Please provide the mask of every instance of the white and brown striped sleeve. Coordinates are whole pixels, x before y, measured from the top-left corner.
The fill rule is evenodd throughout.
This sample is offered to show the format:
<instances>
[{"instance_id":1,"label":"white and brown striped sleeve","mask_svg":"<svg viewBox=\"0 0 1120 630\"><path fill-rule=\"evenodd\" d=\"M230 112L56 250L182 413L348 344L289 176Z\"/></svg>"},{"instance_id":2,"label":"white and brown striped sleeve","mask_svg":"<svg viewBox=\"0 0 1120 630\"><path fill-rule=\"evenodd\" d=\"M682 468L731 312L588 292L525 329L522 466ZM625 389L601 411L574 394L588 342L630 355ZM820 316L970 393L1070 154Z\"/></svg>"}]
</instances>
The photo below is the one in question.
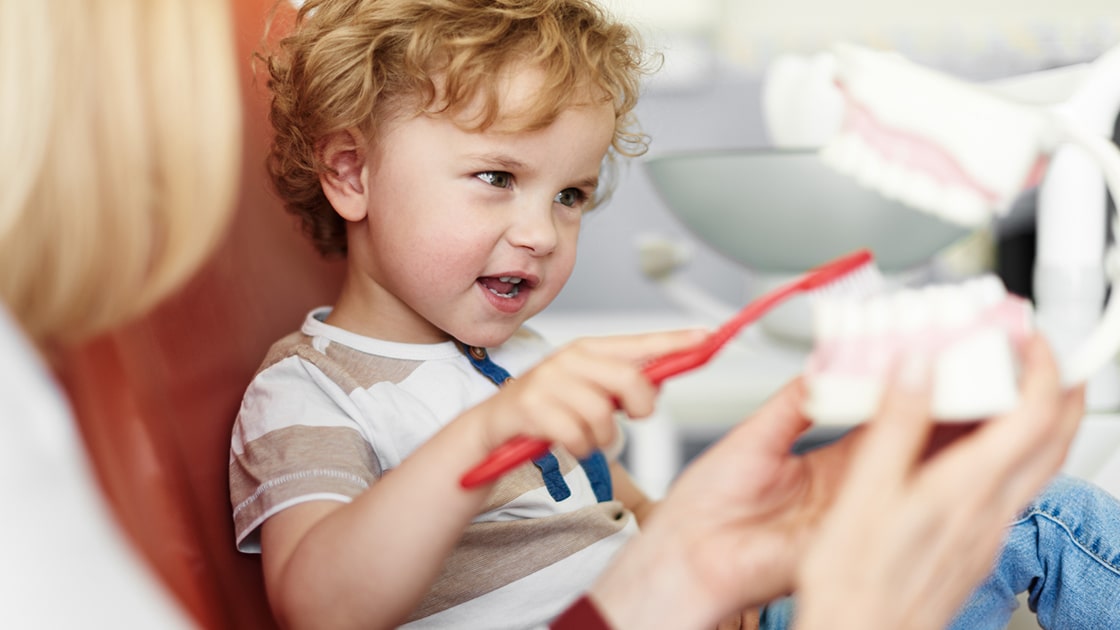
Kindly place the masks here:
<instances>
[{"instance_id":1,"label":"white and brown striped sleeve","mask_svg":"<svg viewBox=\"0 0 1120 630\"><path fill-rule=\"evenodd\" d=\"M299 355L306 354L307 337L294 335L277 344L248 388L233 429L229 466L230 493L237 544L241 551L259 552L258 528L268 517L292 505L315 500L350 501L370 486L382 472L372 448L347 410L347 394L320 373L317 367Z\"/></svg>"}]
</instances>

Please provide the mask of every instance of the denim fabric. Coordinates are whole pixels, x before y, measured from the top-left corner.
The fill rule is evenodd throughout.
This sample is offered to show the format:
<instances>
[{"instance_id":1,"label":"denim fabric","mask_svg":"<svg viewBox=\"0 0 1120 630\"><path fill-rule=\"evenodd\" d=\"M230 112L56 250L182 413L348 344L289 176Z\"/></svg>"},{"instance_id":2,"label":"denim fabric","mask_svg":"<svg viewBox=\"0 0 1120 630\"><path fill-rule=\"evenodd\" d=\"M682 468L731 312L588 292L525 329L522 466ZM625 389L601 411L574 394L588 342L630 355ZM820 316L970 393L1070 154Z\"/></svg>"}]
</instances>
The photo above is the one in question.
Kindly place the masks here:
<instances>
[{"instance_id":1,"label":"denim fabric","mask_svg":"<svg viewBox=\"0 0 1120 630\"><path fill-rule=\"evenodd\" d=\"M1113 630L1120 627L1120 503L1111 495L1090 483L1073 477L1057 477L1012 526L994 572L974 593L951 626L955 630L1004 629L1017 604L1016 593L1028 592L1028 605L1043 628L1055 630Z\"/></svg>"},{"instance_id":2,"label":"denim fabric","mask_svg":"<svg viewBox=\"0 0 1120 630\"><path fill-rule=\"evenodd\" d=\"M1009 528L1008 537L991 576L976 589L949 627L953 630L1004 630L1018 605L1017 594L1027 592L1029 607L1036 613L1039 624L1048 630L1114 630L1120 627L1120 501L1091 483L1077 478L1062 475L1055 478ZM792 627L794 603L791 597L771 603L763 610L761 628L765 630L782 630Z\"/></svg>"},{"instance_id":3,"label":"denim fabric","mask_svg":"<svg viewBox=\"0 0 1120 630\"><path fill-rule=\"evenodd\" d=\"M794 614L794 598L790 597L786 597L775 601L768 604L762 609L760 617L760 630L784 630L793 626Z\"/></svg>"},{"instance_id":4,"label":"denim fabric","mask_svg":"<svg viewBox=\"0 0 1120 630\"><path fill-rule=\"evenodd\" d=\"M613 500L613 485L608 461L601 451L594 451L591 455L581 460L580 463L588 478L598 502L607 502Z\"/></svg>"}]
</instances>

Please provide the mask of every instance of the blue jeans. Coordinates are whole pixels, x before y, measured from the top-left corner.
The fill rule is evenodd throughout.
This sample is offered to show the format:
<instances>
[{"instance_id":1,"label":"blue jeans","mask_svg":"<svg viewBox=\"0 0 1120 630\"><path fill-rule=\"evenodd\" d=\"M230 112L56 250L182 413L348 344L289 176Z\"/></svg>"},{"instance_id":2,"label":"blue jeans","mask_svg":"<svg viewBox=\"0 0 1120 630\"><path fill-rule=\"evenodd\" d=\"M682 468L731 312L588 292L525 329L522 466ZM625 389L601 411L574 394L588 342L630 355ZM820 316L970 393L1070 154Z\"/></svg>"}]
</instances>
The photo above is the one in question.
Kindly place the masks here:
<instances>
[{"instance_id":1,"label":"blue jeans","mask_svg":"<svg viewBox=\"0 0 1120 630\"><path fill-rule=\"evenodd\" d=\"M973 593L949 627L954 630L1004 630L1018 605L1017 594L1028 593L1028 604L1042 627L1054 630L1106 630L1120 628L1120 501L1091 483L1074 477L1057 476L1010 527L1008 537L992 574ZM761 629L766 630L783 630L792 626L794 611L793 598L786 598L769 604L762 612Z\"/></svg>"}]
</instances>

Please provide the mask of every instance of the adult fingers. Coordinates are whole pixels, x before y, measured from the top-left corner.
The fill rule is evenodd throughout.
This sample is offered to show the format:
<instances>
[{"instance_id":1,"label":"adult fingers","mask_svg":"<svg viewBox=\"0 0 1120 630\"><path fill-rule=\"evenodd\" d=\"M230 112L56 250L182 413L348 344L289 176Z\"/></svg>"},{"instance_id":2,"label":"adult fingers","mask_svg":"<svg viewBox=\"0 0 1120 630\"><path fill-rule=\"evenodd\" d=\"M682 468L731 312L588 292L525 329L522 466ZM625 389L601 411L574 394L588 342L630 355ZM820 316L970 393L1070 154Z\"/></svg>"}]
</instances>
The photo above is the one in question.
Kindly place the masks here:
<instances>
[{"instance_id":1,"label":"adult fingers","mask_svg":"<svg viewBox=\"0 0 1120 630\"><path fill-rule=\"evenodd\" d=\"M930 361L924 354L914 353L903 358L901 365L883 396L878 411L868 424L867 431L852 470L852 484L861 477L870 482L883 478L902 479L908 475L924 449L932 427L929 416L930 390Z\"/></svg>"},{"instance_id":2,"label":"adult fingers","mask_svg":"<svg viewBox=\"0 0 1120 630\"><path fill-rule=\"evenodd\" d=\"M773 452L786 453L797 437L811 424L801 411L805 395L805 385L802 377L797 377L788 382L769 398L752 414L737 425L723 440L733 442L739 439L748 440L756 447L760 446Z\"/></svg>"},{"instance_id":3,"label":"adult fingers","mask_svg":"<svg viewBox=\"0 0 1120 630\"><path fill-rule=\"evenodd\" d=\"M1024 364L1020 390L1020 402L1014 410L987 421L981 428L974 443L969 445L986 464L988 478L1004 481L998 489L1003 497L1016 505L1026 501L1055 473L1063 460L1083 415L1082 388L1062 391L1058 367L1047 343L1037 335L1029 341L1024 354Z\"/></svg>"}]
</instances>

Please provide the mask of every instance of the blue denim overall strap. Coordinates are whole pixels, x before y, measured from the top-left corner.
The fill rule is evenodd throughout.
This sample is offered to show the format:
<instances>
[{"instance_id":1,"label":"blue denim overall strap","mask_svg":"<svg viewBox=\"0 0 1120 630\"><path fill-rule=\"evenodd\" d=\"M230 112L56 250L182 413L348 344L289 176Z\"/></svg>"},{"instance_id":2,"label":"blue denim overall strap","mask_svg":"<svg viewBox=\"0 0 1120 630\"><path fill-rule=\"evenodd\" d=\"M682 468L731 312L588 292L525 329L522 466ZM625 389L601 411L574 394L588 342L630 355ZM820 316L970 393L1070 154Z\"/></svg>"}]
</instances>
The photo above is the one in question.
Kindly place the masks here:
<instances>
[{"instance_id":1,"label":"blue denim overall strap","mask_svg":"<svg viewBox=\"0 0 1120 630\"><path fill-rule=\"evenodd\" d=\"M613 492L608 464L604 455L598 451L579 461L589 480L597 500L603 502L612 500ZM571 492L560 470L557 458L550 452L532 462L541 472L544 483L552 498L559 502L571 496ZM483 375L500 387L513 379L509 372L489 359L488 351L482 347L468 346L460 343L459 346L472 365Z\"/></svg>"}]
</instances>

